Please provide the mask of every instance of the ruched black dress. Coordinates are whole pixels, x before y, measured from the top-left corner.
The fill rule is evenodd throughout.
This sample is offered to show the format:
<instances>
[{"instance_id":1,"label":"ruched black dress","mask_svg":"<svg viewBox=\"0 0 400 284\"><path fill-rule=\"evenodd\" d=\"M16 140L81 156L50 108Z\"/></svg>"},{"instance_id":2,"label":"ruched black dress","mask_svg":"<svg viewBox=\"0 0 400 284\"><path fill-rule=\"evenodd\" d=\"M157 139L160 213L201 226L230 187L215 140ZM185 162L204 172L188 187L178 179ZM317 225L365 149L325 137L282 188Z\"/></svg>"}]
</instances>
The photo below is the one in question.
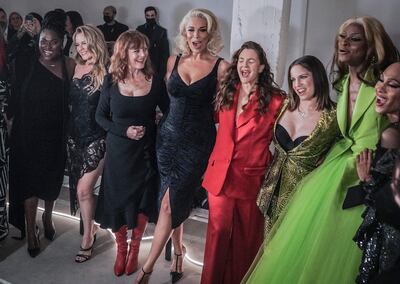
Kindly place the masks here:
<instances>
[{"instance_id":1,"label":"ruched black dress","mask_svg":"<svg viewBox=\"0 0 400 284\"><path fill-rule=\"evenodd\" d=\"M168 106L168 97L166 93L164 81L154 75L150 92L143 96L125 96L120 93L117 85L112 83L111 76L107 76L105 80L96 114L96 122L107 131L106 142L106 152L104 168L95 218L102 228L110 228L116 232L122 225L127 225L129 230L135 228L138 214L143 213L148 217L150 222L156 221L157 213L157 191L158 179L155 152L155 121L157 104L164 113ZM138 140L129 139L126 135L127 128L133 125L146 127L144 138Z\"/></svg>"},{"instance_id":2,"label":"ruched black dress","mask_svg":"<svg viewBox=\"0 0 400 284\"><path fill-rule=\"evenodd\" d=\"M222 58L218 59L211 72L201 79L188 85L181 78L177 70L180 56L178 56L167 84L167 89L170 96L170 106L168 114L164 116L161 122L157 136L157 159L160 175L161 184L159 196L159 204L169 188L169 192L172 221L172 228L178 227L189 215L192 207L195 190L200 187L202 175L207 167L207 163L215 142L216 131L213 116L213 102L216 91L218 66Z\"/></svg>"}]
</instances>

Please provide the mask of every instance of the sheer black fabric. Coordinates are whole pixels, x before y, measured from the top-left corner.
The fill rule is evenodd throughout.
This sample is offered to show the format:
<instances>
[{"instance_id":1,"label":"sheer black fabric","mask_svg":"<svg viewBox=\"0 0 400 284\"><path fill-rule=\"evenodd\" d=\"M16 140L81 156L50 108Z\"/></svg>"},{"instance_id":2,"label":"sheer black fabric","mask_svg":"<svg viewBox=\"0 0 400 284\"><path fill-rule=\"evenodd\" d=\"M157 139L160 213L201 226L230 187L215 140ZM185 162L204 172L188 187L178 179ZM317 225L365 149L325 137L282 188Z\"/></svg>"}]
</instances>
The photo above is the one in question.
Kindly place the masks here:
<instances>
[{"instance_id":1,"label":"sheer black fabric","mask_svg":"<svg viewBox=\"0 0 400 284\"><path fill-rule=\"evenodd\" d=\"M105 136L106 132L99 126L95 120L95 114L100 96L100 89L92 93L93 85L91 74L86 74L80 78L73 78L70 90L70 104L71 110L67 145L68 153L68 168L70 191L71 214L75 215L78 205L76 194L76 188L78 181L83 175L96 169L103 158L105 154Z\"/></svg>"}]
</instances>

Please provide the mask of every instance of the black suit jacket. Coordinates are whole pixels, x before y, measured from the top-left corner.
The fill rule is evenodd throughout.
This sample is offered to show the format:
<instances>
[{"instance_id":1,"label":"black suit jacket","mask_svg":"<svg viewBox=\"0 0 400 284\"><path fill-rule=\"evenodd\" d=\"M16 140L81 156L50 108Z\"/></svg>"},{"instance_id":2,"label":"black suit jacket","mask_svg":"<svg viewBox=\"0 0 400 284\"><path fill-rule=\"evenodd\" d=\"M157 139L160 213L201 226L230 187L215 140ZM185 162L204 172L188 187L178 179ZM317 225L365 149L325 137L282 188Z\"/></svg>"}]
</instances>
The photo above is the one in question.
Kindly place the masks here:
<instances>
[{"instance_id":1,"label":"black suit jacket","mask_svg":"<svg viewBox=\"0 0 400 284\"><path fill-rule=\"evenodd\" d=\"M154 71L162 78L164 78L166 72L166 68L167 62L169 55L169 44L167 34L167 30L157 24L153 27L147 24L144 24L137 27L138 31L146 35L149 39L150 44L149 49L150 58L154 68Z\"/></svg>"}]
</instances>

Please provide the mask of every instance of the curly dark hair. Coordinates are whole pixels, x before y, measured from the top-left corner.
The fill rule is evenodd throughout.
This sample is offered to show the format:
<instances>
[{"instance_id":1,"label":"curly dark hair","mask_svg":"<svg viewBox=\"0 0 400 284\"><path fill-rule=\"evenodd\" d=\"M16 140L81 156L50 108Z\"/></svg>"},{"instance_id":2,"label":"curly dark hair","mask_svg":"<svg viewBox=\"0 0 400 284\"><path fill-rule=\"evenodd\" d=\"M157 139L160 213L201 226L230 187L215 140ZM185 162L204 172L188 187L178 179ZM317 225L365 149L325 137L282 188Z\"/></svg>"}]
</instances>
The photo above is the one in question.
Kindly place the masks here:
<instances>
[{"instance_id":1,"label":"curly dark hair","mask_svg":"<svg viewBox=\"0 0 400 284\"><path fill-rule=\"evenodd\" d=\"M241 53L244 49L251 49L256 52L260 61L260 64L265 66L263 70L259 75L257 82L257 89L259 90L258 105L257 111L261 114L266 112L273 93L279 93L284 94L284 93L275 82L273 73L267 60L265 51L263 49L258 43L251 41L247 41L242 45L240 49L235 52L232 58L232 62L220 86L215 99L216 110L225 110L230 108L234 99L234 95L237 90L237 86L240 82L239 75L237 69L238 60Z\"/></svg>"}]
</instances>

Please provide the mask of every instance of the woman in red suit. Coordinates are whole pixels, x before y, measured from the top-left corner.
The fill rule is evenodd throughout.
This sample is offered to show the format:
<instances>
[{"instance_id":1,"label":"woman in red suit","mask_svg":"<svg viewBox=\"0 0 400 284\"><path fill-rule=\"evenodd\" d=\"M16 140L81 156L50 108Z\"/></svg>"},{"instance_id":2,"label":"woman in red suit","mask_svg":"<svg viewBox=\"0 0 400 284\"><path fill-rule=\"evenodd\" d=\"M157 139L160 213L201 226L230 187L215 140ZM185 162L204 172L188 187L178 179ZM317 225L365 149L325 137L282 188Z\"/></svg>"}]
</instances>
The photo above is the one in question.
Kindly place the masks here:
<instances>
[{"instance_id":1,"label":"woman in red suit","mask_svg":"<svg viewBox=\"0 0 400 284\"><path fill-rule=\"evenodd\" d=\"M271 155L269 148L272 137L272 128L275 120L284 98L283 93L275 83L264 51L259 44L250 41L243 44L241 48L234 54L231 65L217 95L216 106L218 113L219 127L215 145L204 177L203 186L208 192L209 208L209 217L203 270L201 284L239 283L251 264L263 240L264 219L256 204L256 200L266 168L271 160Z\"/></svg>"}]
</instances>

